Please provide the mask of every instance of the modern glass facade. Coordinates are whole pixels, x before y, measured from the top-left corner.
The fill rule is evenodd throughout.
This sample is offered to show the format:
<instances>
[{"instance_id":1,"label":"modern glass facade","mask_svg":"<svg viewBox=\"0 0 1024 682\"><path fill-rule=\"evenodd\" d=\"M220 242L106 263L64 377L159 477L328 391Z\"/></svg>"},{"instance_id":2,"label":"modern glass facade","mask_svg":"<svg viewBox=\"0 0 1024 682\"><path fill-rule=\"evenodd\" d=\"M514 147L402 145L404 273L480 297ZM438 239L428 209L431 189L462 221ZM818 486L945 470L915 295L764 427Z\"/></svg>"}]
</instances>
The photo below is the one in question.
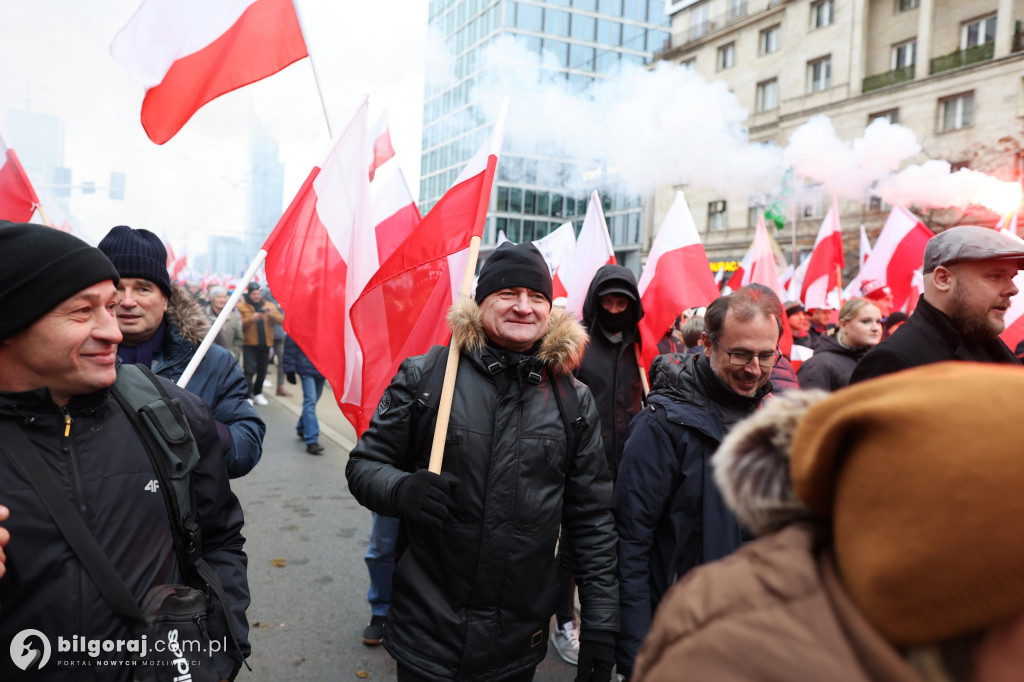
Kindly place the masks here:
<instances>
[{"instance_id":1,"label":"modern glass facade","mask_svg":"<svg viewBox=\"0 0 1024 682\"><path fill-rule=\"evenodd\" d=\"M493 122L477 112L470 98L474 79L485 77L481 58L485 49L501 36L508 35L537 55L545 54L544 68L557 78L564 77L572 91L582 91L597 79L607 78L621 63L648 64L653 53L666 47L670 36L664 0L431 0L429 12L430 25L442 34L454 61L451 79L443 83L430 73L425 95L419 208L425 214L453 183L466 161L486 139ZM525 154L506 144L500 164L484 236L484 250L494 246L499 228L514 242L541 238L569 220L579 229L586 211L587 197L595 187L569 181L575 176L572 159ZM638 271L644 220L644 199L605 188L600 195L618 261Z\"/></svg>"}]
</instances>

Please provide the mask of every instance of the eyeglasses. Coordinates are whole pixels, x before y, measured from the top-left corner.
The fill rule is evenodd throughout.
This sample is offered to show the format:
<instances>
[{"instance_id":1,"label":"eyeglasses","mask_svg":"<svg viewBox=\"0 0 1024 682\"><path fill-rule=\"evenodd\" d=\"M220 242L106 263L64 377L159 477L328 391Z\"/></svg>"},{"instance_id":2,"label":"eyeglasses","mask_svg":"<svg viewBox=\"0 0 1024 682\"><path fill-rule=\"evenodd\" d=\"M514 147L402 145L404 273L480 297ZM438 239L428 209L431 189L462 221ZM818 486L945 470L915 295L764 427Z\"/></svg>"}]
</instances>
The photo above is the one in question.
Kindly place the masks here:
<instances>
[{"instance_id":1,"label":"eyeglasses","mask_svg":"<svg viewBox=\"0 0 1024 682\"><path fill-rule=\"evenodd\" d=\"M771 352L757 354L747 351L732 351L713 340L713 344L721 349L728 357L730 365L741 366L746 366L755 356L760 367L768 369L775 366L781 358L781 353L777 348Z\"/></svg>"}]
</instances>

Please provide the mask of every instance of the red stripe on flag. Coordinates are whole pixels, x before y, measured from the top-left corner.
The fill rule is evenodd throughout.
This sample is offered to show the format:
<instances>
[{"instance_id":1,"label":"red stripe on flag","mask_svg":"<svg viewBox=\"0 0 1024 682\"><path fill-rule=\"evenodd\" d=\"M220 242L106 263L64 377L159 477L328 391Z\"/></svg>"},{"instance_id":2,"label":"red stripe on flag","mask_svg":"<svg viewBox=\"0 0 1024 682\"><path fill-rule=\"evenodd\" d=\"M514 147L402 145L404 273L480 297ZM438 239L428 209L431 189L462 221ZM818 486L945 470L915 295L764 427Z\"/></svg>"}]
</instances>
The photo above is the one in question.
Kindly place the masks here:
<instances>
[{"instance_id":1,"label":"red stripe on flag","mask_svg":"<svg viewBox=\"0 0 1024 682\"><path fill-rule=\"evenodd\" d=\"M3 164L0 168L0 219L9 220L15 222L27 222L31 217L39 203L39 199L30 181L13 149L7 149ZM1 140L0 147L4 147Z\"/></svg>"}]
</instances>

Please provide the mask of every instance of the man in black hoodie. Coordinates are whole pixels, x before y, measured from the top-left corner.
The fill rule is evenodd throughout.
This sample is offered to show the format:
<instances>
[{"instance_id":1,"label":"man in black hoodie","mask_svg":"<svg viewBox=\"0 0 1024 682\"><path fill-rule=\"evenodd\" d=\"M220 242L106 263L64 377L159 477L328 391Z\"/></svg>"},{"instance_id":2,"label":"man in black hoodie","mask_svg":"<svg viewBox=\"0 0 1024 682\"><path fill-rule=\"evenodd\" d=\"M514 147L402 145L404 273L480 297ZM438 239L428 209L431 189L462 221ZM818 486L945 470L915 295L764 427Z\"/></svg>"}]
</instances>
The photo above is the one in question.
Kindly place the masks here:
<instances>
[{"instance_id":1,"label":"man in black hoodie","mask_svg":"<svg viewBox=\"0 0 1024 682\"><path fill-rule=\"evenodd\" d=\"M583 309L583 323L591 339L580 366L574 375L591 389L600 417L602 438L610 473L614 482L622 455L627 426L632 418L642 409L643 392L638 359L640 340L638 324L643 315L636 279L632 271L620 265L611 264L600 267L591 282ZM575 624L574 601L575 587L568 552L561 552L560 593L556 614L557 626L552 632L552 643L559 655L568 663L575 664L578 652L578 631Z\"/></svg>"}]
</instances>

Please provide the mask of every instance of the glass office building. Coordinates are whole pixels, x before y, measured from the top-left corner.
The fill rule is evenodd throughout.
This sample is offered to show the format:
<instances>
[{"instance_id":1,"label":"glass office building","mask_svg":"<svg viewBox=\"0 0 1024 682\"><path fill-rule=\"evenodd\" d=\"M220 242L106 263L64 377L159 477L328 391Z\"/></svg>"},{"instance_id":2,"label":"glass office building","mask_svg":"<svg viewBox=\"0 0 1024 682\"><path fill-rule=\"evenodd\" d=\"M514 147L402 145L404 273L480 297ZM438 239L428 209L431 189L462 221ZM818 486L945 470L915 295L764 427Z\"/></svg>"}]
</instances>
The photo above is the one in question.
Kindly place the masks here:
<instances>
[{"instance_id":1,"label":"glass office building","mask_svg":"<svg viewBox=\"0 0 1024 682\"><path fill-rule=\"evenodd\" d=\"M547 75L563 79L571 91L584 91L595 79L608 78L622 63L647 64L654 53L668 46L669 20L662 0L432 0L429 9L429 24L443 36L453 61L447 79L428 72L424 109L420 191L420 209L425 214L448 189L468 159L485 140L494 123L471 102L475 80L488 77L482 58L485 50L502 36L509 36L531 52L544 56ZM569 220L580 229L591 190L599 189L617 260L639 272L644 221L644 198L582 181L573 160L518 150L506 142L499 166L483 241L485 252L494 246L499 229L515 242L541 238Z\"/></svg>"}]
</instances>

